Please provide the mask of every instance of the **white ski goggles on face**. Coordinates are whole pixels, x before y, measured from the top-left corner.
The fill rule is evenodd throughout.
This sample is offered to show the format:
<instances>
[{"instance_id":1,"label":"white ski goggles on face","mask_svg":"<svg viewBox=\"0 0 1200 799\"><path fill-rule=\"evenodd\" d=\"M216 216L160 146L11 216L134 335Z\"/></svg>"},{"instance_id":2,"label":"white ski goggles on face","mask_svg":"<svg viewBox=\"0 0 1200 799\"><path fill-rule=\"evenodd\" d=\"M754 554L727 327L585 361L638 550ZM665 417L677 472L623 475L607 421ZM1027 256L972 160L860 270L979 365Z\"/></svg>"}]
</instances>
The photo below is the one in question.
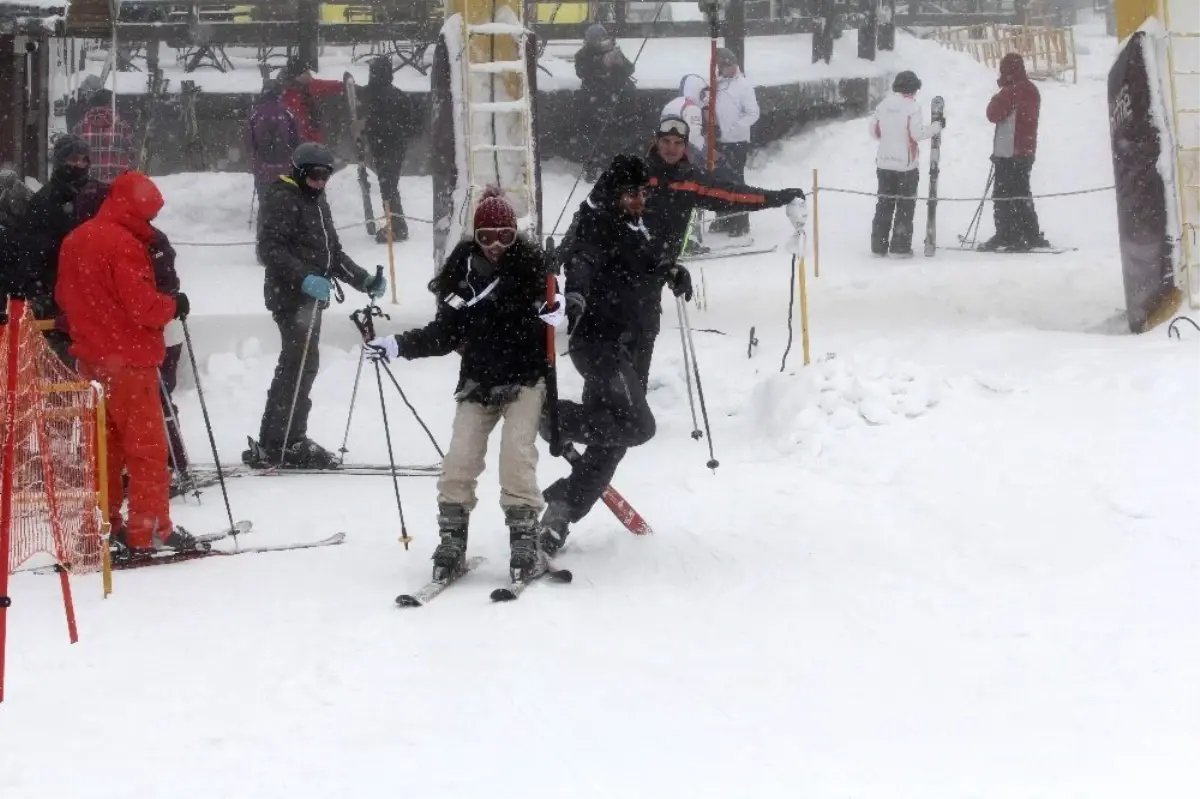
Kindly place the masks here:
<instances>
[{"instance_id":1,"label":"white ski goggles on face","mask_svg":"<svg viewBox=\"0 0 1200 799\"><path fill-rule=\"evenodd\" d=\"M488 247L497 244L504 247L510 246L514 243L517 231L512 228L481 228L474 231L474 236L476 243L483 247Z\"/></svg>"},{"instance_id":2,"label":"white ski goggles on face","mask_svg":"<svg viewBox=\"0 0 1200 799\"><path fill-rule=\"evenodd\" d=\"M690 132L690 128L687 122L680 118L673 117L669 117L660 121L657 132L658 137L670 135L678 136L686 141L689 137Z\"/></svg>"}]
</instances>

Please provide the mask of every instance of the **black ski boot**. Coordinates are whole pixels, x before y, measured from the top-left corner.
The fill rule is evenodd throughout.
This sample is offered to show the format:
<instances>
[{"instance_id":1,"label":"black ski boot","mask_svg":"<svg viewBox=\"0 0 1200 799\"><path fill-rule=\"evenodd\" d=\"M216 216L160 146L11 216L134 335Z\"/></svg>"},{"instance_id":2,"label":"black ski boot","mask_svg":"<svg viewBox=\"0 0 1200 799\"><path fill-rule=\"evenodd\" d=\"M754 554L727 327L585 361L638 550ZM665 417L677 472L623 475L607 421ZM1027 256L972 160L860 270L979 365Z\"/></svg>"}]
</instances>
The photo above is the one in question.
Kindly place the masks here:
<instances>
[{"instance_id":1,"label":"black ski boot","mask_svg":"<svg viewBox=\"0 0 1200 799\"><path fill-rule=\"evenodd\" d=\"M519 506L505 509L506 522L510 531L510 575L513 582L520 582L530 579L539 567L538 532L537 512L532 507Z\"/></svg>"},{"instance_id":2,"label":"black ski boot","mask_svg":"<svg viewBox=\"0 0 1200 799\"><path fill-rule=\"evenodd\" d=\"M155 550L168 550L179 552L191 551L198 549L198 544L194 536L183 528L175 525L166 536L160 538L156 531L153 539Z\"/></svg>"},{"instance_id":3,"label":"black ski boot","mask_svg":"<svg viewBox=\"0 0 1200 799\"><path fill-rule=\"evenodd\" d=\"M334 470L340 467L339 459L333 454L308 438L303 438L290 445L284 455L284 469L289 467L301 469Z\"/></svg>"},{"instance_id":4,"label":"black ski boot","mask_svg":"<svg viewBox=\"0 0 1200 799\"><path fill-rule=\"evenodd\" d=\"M438 518L440 541L433 554L434 565L432 578L434 582L444 582L456 576L465 568L465 557L467 544L469 512L465 506L452 504L440 504Z\"/></svg>"},{"instance_id":5,"label":"black ski boot","mask_svg":"<svg viewBox=\"0 0 1200 799\"><path fill-rule=\"evenodd\" d=\"M569 534L570 508L565 503L558 501L552 501L547 505L541 520L541 531L539 537L541 551L548 557L554 557L564 545Z\"/></svg>"}]
</instances>

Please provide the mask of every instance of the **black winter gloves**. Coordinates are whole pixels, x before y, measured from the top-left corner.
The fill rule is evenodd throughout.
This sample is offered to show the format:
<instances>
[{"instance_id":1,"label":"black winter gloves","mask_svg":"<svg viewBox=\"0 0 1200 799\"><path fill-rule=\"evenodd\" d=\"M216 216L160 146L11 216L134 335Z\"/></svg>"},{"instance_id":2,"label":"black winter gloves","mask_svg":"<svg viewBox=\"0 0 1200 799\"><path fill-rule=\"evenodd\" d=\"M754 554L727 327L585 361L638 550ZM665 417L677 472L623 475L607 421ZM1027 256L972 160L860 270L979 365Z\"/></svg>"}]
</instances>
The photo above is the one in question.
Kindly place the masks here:
<instances>
[{"instance_id":1,"label":"black winter gloves","mask_svg":"<svg viewBox=\"0 0 1200 799\"><path fill-rule=\"evenodd\" d=\"M180 320L184 320L190 312L190 301L185 293L180 292L175 295L176 310L174 318Z\"/></svg>"},{"instance_id":2,"label":"black winter gloves","mask_svg":"<svg viewBox=\"0 0 1200 799\"><path fill-rule=\"evenodd\" d=\"M572 334L579 320L582 316L586 308L586 301L580 294L572 292L565 295L566 307L566 312L568 320L568 335Z\"/></svg>"},{"instance_id":3,"label":"black winter gloves","mask_svg":"<svg viewBox=\"0 0 1200 799\"><path fill-rule=\"evenodd\" d=\"M667 272L667 284L676 298L681 296L687 301L691 301L693 294L693 285L690 273L684 266L679 265L675 265Z\"/></svg>"}]
</instances>

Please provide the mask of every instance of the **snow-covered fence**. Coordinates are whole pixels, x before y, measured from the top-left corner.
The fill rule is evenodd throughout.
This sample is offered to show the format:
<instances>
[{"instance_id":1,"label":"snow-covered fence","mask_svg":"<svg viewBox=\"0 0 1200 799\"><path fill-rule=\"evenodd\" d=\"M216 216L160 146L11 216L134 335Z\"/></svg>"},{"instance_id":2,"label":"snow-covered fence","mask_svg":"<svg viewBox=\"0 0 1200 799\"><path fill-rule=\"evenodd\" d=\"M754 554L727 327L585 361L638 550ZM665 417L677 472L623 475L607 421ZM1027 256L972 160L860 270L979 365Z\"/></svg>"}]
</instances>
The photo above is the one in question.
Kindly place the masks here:
<instances>
[{"instance_id":1,"label":"snow-covered fence","mask_svg":"<svg viewBox=\"0 0 1200 799\"><path fill-rule=\"evenodd\" d=\"M1009 53L1018 53L1025 59L1027 72L1033 78L1065 80L1069 72L1072 82L1077 82L1078 76L1075 53L1074 32L1070 27L1027 26L992 24L953 28L938 28L930 37L949 49L967 53L989 67L996 68L1003 56Z\"/></svg>"}]
</instances>

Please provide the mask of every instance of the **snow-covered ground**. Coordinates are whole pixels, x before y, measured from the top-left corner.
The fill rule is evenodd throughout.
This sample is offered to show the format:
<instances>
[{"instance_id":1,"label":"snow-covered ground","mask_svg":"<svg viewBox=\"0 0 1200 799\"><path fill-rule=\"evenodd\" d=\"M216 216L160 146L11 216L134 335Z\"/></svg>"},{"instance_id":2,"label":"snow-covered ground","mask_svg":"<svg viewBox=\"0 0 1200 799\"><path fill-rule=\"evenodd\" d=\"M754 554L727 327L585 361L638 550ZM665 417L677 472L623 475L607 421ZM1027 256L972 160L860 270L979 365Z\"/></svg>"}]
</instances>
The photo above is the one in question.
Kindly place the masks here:
<instances>
[{"instance_id":1,"label":"snow-covered ground","mask_svg":"<svg viewBox=\"0 0 1200 799\"><path fill-rule=\"evenodd\" d=\"M255 540L277 542L349 532L341 548L215 560L116 575L116 594L102 601L97 578L75 580L82 642L67 648L54 579L23 574L12 580L7 700L0 708L0 797L53 797L855 797L859 799L1190 797L1200 792L1200 501L1194 463L1200 452L1200 335L1117 335L1122 299L1113 196L1106 191L1038 203L1047 237L1079 251L1053 256L957 253L900 261L867 257L871 199L827 192L820 198L821 278L808 280L814 364L802 368L798 336L783 374L790 259L781 252L696 266L709 306L691 313L720 469L706 470L706 444L693 442L674 311L667 312L651 379L658 437L629 454L615 482L657 531L635 539L601 506L577 528L560 562L576 572L573 586L536 585L516 605L492 606L486 594L503 580L507 548L492 461L482 481L470 546L491 561L425 609L398 610L392 597L427 580L436 500L433 480L409 477L400 484L413 548L402 550L390 482L381 477L243 478L229 483L235 516L255 520ZM255 434L277 344L261 305L261 275L249 248L179 248L221 457L236 462L246 434ZM1045 84L1035 192L1069 191L1111 184L1104 78L1117 44L1086 29L1079 85ZM991 131L982 114L995 76L964 57L905 39L904 51L926 85L920 98L947 97L941 188L946 197L977 197L986 179ZM863 119L828 123L755 155L749 177L765 186L807 185L816 166L823 186L874 190L873 150ZM176 241L218 242L247 236L248 175L186 175L161 180L169 201L160 221ZM358 296L328 314L310 433L331 448L340 444L356 363L349 313ZM444 446L448 438L457 358L395 364L393 371ZM401 329L429 318L430 228L414 223L414 239L397 249L401 300L381 329ZM375 380L364 379L352 425L349 460L385 461ZM385 386L399 459L424 464L434 452L390 387ZM219 492L208 489L201 505L177 504L177 521L201 532L224 524ZM345 171L331 183L334 216L348 224L362 214L352 173ZM970 201L939 205L940 242L951 247L976 208ZM193 457L209 459L196 396L185 390L181 408ZM552 164L545 179L549 223L566 198L574 176ZM758 241L784 241L785 214L769 210L752 219ZM349 251L365 265L385 258L358 226L344 234ZM401 191L415 216L428 207L429 180L406 177ZM565 470L545 455L540 472L547 483ZM576 396L581 381L564 367L562 393ZM751 324L761 342L752 358L745 353Z\"/></svg>"}]
</instances>

